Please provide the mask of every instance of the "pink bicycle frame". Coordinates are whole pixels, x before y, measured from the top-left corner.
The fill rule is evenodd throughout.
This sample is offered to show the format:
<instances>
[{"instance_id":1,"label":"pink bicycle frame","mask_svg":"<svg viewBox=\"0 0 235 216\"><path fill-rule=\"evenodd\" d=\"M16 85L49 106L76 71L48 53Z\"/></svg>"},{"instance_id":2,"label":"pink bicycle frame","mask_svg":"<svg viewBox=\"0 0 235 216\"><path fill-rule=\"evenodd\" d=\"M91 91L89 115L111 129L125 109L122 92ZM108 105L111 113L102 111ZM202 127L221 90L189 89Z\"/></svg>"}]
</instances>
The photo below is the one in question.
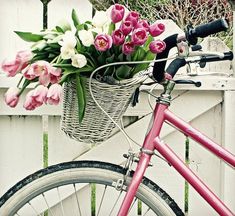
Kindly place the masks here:
<instances>
[{"instance_id":1,"label":"pink bicycle frame","mask_svg":"<svg viewBox=\"0 0 235 216\"><path fill-rule=\"evenodd\" d=\"M139 163L138 164L135 173L129 186L128 185L128 190L120 208L118 215L120 216L124 216L128 214L128 211L133 200L139 185L149 164L153 151L156 150L181 174L210 205L222 216L234 216L230 209L206 186L193 172L172 150L169 146L160 140L159 136L162 126L165 121L170 123L183 133L188 136L225 161L232 166L235 167L235 155L224 149L224 148L217 144L187 123L175 115L168 109L168 105L164 104L158 103L155 108L153 118L152 126L148 134L145 139L142 150Z\"/></svg>"}]
</instances>

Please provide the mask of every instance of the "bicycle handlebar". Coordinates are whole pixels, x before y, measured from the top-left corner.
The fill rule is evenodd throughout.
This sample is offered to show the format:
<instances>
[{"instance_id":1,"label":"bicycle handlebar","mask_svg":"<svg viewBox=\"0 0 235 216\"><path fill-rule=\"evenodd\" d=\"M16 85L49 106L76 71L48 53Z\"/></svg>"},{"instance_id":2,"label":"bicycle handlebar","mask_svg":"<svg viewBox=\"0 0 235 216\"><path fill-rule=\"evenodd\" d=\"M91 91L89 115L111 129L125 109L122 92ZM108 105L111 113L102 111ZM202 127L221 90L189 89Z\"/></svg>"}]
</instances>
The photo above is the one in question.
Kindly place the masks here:
<instances>
[{"instance_id":1,"label":"bicycle handlebar","mask_svg":"<svg viewBox=\"0 0 235 216\"><path fill-rule=\"evenodd\" d=\"M179 39L185 39L187 40L189 44L195 45L197 42L197 38L200 37L207 37L208 35L227 30L228 26L228 22L224 19L220 19L209 23L200 25L194 28L190 27L188 27L185 33L185 36L184 36ZM156 59L160 59L167 58L170 51L173 47L177 46L177 43L179 38L178 34L174 34L164 39L164 41L166 45L166 49L161 53L157 55ZM153 68L153 76L156 81L160 83L164 80L165 75L165 71L166 61L163 61L159 62L155 62ZM177 73L178 69L186 64L182 59L175 59L169 66L167 70L167 71L172 77ZM168 71L172 69L172 72Z\"/></svg>"},{"instance_id":2,"label":"bicycle handlebar","mask_svg":"<svg viewBox=\"0 0 235 216\"><path fill-rule=\"evenodd\" d=\"M186 59L182 58L176 58L170 63L166 70L166 73L170 75L172 79L174 77L178 70L180 68L186 65L187 62ZM233 52L229 51L231 52L227 52L223 53L224 57L220 58L222 57L214 55L205 56L201 56L201 58L193 62L212 62L219 61L232 60L233 58Z\"/></svg>"},{"instance_id":3,"label":"bicycle handlebar","mask_svg":"<svg viewBox=\"0 0 235 216\"><path fill-rule=\"evenodd\" d=\"M186 33L186 38L189 43L189 44L194 45L198 42L197 41L198 37L203 38L209 36L209 35L217 33L222 31L226 31L228 28L229 27L227 21L224 19L220 19L213 21L209 23L200 25L194 28L193 28L190 26L188 26Z\"/></svg>"}]
</instances>

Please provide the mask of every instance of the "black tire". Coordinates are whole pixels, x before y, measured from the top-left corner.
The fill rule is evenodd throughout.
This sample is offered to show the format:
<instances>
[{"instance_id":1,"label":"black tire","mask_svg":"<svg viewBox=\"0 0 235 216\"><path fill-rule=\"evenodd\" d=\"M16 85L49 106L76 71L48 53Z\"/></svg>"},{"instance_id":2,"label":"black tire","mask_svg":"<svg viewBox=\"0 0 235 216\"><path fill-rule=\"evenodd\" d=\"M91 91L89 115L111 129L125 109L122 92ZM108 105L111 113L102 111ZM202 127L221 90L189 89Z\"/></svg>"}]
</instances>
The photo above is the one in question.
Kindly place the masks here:
<instances>
[{"instance_id":1,"label":"black tire","mask_svg":"<svg viewBox=\"0 0 235 216\"><path fill-rule=\"evenodd\" d=\"M86 197L87 192L79 198L82 189L88 187L87 183L92 184L93 188L96 186L97 193L93 197L97 206L95 207L88 203L91 206L87 215L97 215L98 211L100 215L109 215L114 204L116 202L120 203L117 197L115 199L113 193L115 191L120 197L127 187L131 177L128 177L122 192L116 190L115 186L118 180L122 180L126 172L126 170L119 166L108 163L93 161L73 161L75 162L70 162L54 165L36 172L19 182L5 193L0 199L0 215L4 216L21 215L19 216L34 215L68 215L72 216L81 214L73 213L74 209L75 209L83 215L81 208L85 206L85 201L92 203L89 199L91 196ZM146 178L144 178L137 192L136 197L143 203L138 205L138 209L132 214L130 211L130 215L137 215L137 211L148 212L146 215L158 215L162 216L171 215L184 215L181 210L172 198L168 194L152 181ZM99 204L104 202L107 190L112 190L112 195L109 194L108 201L113 204L100 209ZM51 197L54 199L56 192L60 200L55 202L45 200ZM50 209L45 212L45 207L40 206L45 201L44 205L49 206L49 201L52 203ZM110 215L116 215L119 207L115 207ZM73 186L76 192L68 192L72 186ZM71 208L71 203L76 203L76 207ZM32 214L25 210L28 206ZM110 197L114 198L114 202L110 202ZM62 214L57 214L58 209L60 209ZM102 193L97 192L102 189ZM60 192L64 190L65 194ZM133 172L129 175L133 176ZM81 190L77 190L79 186ZM62 193L63 199L60 197ZM100 201L97 197L101 197ZM68 210L64 208L68 206ZM83 203L80 203L81 199ZM39 204L36 203L37 200Z\"/></svg>"}]
</instances>

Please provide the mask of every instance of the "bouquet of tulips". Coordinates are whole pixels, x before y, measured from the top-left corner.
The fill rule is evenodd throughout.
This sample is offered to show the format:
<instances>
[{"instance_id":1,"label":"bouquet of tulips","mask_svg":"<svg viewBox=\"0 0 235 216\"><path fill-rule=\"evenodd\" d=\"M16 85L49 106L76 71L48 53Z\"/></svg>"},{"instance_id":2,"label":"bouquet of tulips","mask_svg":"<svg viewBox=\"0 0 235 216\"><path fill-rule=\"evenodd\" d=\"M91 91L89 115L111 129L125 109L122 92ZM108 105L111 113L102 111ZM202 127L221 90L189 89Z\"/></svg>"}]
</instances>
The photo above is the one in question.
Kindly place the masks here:
<instances>
[{"instance_id":1,"label":"bouquet of tulips","mask_svg":"<svg viewBox=\"0 0 235 216\"><path fill-rule=\"evenodd\" d=\"M5 103L11 107L15 107L18 103L20 96L29 84L33 84L34 88L28 92L23 107L28 110L32 110L44 104L52 104L56 105L61 101L62 87L62 83L76 80L78 102L79 104L79 117L80 123L84 115L86 100L85 94L84 81L97 67L110 63L117 62L151 60L155 58L156 54L162 52L165 48L165 43L155 38L164 31L165 27L160 21L149 25L148 20L142 20L139 13L135 11L128 11L123 5L115 4L110 7L107 11L97 11L92 20L81 23L75 10L72 11L72 16L73 26L67 23L57 26L51 30L43 30L38 33L24 32L14 32L22 39L32 43L31 49L18 52L14 60L10 61L4 61L2 64L2 69L10 77L20 74L21 77L17 86L9 88L5 95ZM123 64L105 68L97 72L100 81L130 79L137 73L148 68L150 64Z\"/></svg>"}]
</instances>

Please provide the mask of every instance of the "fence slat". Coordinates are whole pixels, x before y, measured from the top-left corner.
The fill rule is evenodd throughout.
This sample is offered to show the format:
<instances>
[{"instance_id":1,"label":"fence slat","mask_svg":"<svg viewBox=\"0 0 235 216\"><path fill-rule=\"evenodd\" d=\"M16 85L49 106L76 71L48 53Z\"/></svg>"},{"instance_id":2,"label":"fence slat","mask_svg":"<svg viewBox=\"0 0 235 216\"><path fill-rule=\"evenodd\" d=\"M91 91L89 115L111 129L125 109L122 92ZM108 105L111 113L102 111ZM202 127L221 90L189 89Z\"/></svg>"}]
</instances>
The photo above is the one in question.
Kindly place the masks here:
<instances>
[{"instance_id":1,"label":"fence slat","mask_svg":"<svg viewBox=\"0 0 235 216\"><path fill-rule=\"evenodd\" d=\"M50 118L49 116L48 127L48 159L49 165L55 164L58 163L65 161L70 161L77 157L77 155L79 155L89 150L90 146L86 144L82 143L80 143L67 137L60 129L60 117L56 116L51 116Z\"/></svg>"},{"instance_id":2,"label":"fence slat","mask_svg":"<svg viewBox=\"0 0 235 216\"><path fill-rule=\"evenodd\" d=\"M222 198L221 187L222 175L222 171L221 162L218 158L198 144L192 140L189 140L189 156L190 160L189 165L196 175L198 175L214 192L218 196ZM192 124L198 128L217 143L221 143L221 133L220 122L222 121L221 114L221 105L219 104L204 114L199 118L193 121ZM204 200L200 195L199 196L191 186L189 189L189 216L206 215L218 215ZM204 123L206 122L210 122L210 127ZM200 206L200 208L197 207Z\"/></svg>"},{"instance_id":3,"label":"fence slat","mask_svg":"<svg viewBox=\"0 0 235 216\"><path fill-rule=\"evenodd\" d=\"M77 11L78 17L79 18L81 22L83 22L87 20L91 20L92 14L92 6L89 1L85 0L87 1L70 0L69 2L64 0L58 0L54 1L51 1L49 5L48 6L48 24L49 28L52 28L57 25L61 21L66 20L70 22L71 25L72 23L71 15L72 9L75 9Z\"/></svg>"},{"instance_id":4,"label":"fence slat","mask_svg":"<svg viewBox=\"0 0 235 216\"><path fill-rule=\"evenodd\" d=\"M0 197L7 189L18 181L35 171L42 168L43 164L42 149L42 121L41 117L34 117L2 116L0 119Z\"/></svg>"},{"instance_id":5,"label":"fence slat","mask_svg":"<svg viewBox=\"0 0 235 216\"><path fill-rule=\"evenodd\" d=\"M14 57L17 50L25 49L31 45L25 42L16 35L13 31L34 31L38 32L42 27L42 4L40 1L22 0L12 0L10 1L1 1L0 14L0 24L1 28L0 33L1 33L0 48L1 52L0 53L0 63L4 59Z\"/></svg>"}]
</instances>

